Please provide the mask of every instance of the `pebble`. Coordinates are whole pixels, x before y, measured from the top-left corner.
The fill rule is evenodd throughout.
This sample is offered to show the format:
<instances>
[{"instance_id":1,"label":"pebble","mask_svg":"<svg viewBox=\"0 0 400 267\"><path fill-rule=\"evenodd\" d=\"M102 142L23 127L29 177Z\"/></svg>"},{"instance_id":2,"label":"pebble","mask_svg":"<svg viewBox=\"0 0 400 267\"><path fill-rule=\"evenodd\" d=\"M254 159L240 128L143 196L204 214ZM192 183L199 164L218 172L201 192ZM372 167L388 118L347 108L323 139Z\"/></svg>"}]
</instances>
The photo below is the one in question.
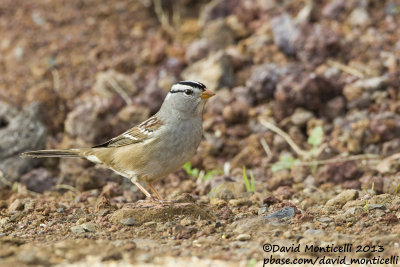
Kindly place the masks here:
<instances>
[{"instance_id":1,"label":"pebble","mask_svg":"<svg viewBox=\"0 0 400 267\"><path fill-rule=\"evenodd\" d=\"M121 224L128 226L133 226L134 224L135 223L133 218L131 217L126 217L128 218L124 218L119 221Z\"/></svg>"},{"instance_id":2,"label":"pebble","mask_svg":"<svg viewBox=\"0 0 400 267\"><path fill-rule=\"evenodd\" d=\"M335 206L337 205L341 207L349 201L357 198L359 194L357 190L351 189L343 191L338 195L331 199L327 201L326 206Z\"/></svg>"},{"instance_id":3,"label":"pebble","mask_svg":"<svg viewBox=\"0 0 400 267\"><path fill-rule=\"evenodd\" d=\"M95 232L97 228L97 225L95 223L87 222L89 223L85 223L81 225L83 229L87 232Z\"/></svg>"},{"instance_id":4,"label":"pebble","mask_svg":"<svg viewBox=\"0 0 400 267\"><path fill-rule=\"evenodd\" d=\"M11 212L18 211L22 211L24 208L24 204L20 201L22 200L17 199L13 201L13 203L9 206L8 211Z\"/></svg>"},{"instance_id":5,"label":"pebble","mask_svg":"<svg viewBox=\"0 0 400 267\"><path fill-rule=\"evenodd\" d=\"M248 234L241 234L237 236L236 239L238 241L247 241L251 239L251 236Z\"/></svg>"},{"instance_id":6,"label":"pebble","mask_svg":"<svg viewBox=\"0 0 400 267\"><path fill-rule=\"evenodd\" d=\"M325 231L321 229L307 229L304 233L305 236L325 236Z\"/></svg>"},{"instance_id":7,"label":"pebble","mask_svg":"<svg viewBox=\"0 0 400 267\"><path fill-rule=\"evenodd\" d=\"M147 227L149 227L153 226L157 224L155 221L150 221L143 224L143 225Z\"/></svg>"},{"instance_id":8,"label":"pebble","mask_svg":"<svg viewBox=\"0 0 400 267\"><path fill-rule=\"evenodd\" d=\"M63 213L64 212L64 208L60 207L62 208L58 208L57 211L59 213Z\"/></svg>"},{"instance_id":9,"label":"pebble","mask_svg":"<svg viewBox=\"0 0 400 267\"><path fill-rule=\"evenodd\" d=\"M381 204L368 204L367 207L368 205L368 209L382 209L382 210L386 209L386 206Z\"/></svg>"},{"instance_id":10,"label":"pebble","mask_svg":"<svg viewBox=\"0 0 400 267\"><path fill-rule=\"evenodd\" d=\"M263 207L259 208L258 213L258 215L261 215L267 212L268 211L268 207L262 206Z\"/></svg>"},{"instance_id":11,"label":"pebble","mask_svg":"<svg viewBox=\"0 0 400 267\"><path fill-rule=\"evenodd\" d=\"M292 207L286 207L270 214L265 217L267 219L279 219L288 218L293 218L295 215L295 209Z\"/></svg>"},{"instance_id":12,"label":"pebble","mask_svg":"<svg viewBox=\"0 0 400 267\"><path fill-rule=\"evenodd\" d=\"M87 222L87 221L86 217L82 217L80 218L76 221L76 225L81 225L86 222Z\"/></svg>"},{"instance_id":13,"label":"pebble","mask_svg":"<svg viewBox=\"0 0 400 267\"><path fill-rule=\"evenodd\" d=\"M74 226L70 228L71 232L78 234L84 233L86 232L84 228L80 225L76 226Z\"/></svg>"},{"instance_id":14,"label":"pebble","mask_svg":"<svg viewBox=\"0 0 400 267\"><path fill-rule=\"evenodd\" d=\"M314 117L313 113L304 109L300 108L297 108L294 113L291 117L291 122L297 126L304 126L310 119Z\"/></svg>"},{"instance_id":15,"label":"pebble","mask_svg":"<svg viewBox=\"0 0 400 267\"><path fill-rule=\"evenodd\" d=\"M357 214L357 215L365 211L360 207L352 207L348 209L347 210L345 213L345 215L352 215L352 216Z\"/></svg>"},{"instance_id":16,"label":"pebble","mask_svg":"<svg viewBox=\"0 0 400 267\"><path fill-rule=\"evenodd\" d=\"M180 222L180 224L184 226L188 226L193 224L193 221L192 220L187 218L183 218Z\"/></svg>"},{"instance_id":17,"label":"pebble","mask_svg":"<svg viewBox=\"0 0 400 267\"><path fill-rule=\"evenodd\" d=\"M320 222L325 223L333 222L332 221L332 219L328 217L323 217L317 220Z\"/></svg>"}]
</instances>

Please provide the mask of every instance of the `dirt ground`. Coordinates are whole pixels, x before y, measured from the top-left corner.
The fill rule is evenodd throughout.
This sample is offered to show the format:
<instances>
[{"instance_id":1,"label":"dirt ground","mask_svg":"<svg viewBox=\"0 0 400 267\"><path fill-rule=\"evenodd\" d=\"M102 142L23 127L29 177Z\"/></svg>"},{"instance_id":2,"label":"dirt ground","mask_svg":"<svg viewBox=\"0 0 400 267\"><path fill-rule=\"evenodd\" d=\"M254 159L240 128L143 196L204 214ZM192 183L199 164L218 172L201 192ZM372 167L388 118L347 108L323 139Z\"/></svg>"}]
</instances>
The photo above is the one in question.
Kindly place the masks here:
<instances>
[{"instance_id":1,"label":"dirt ground","mask_svg":"<svg viewBox=\"0 0 400 267\"><path fill-rule=\"evenodd\" d=\"M224 0L202 1L187 0L173 1L144 0L138 1L66 0L54 1L1 0L0 8L0 266L264 266L272 264L398 266L400 253L400 75L400 2L363 0L299 1ZM192 162L154 185L170 202L161 204L150 202L134 185L116 174L81 159L31 159L18 156L24 151L51 148L89 147L101 143L146 119L157 111L171 85L180 80L199 80L217 94L207 103L203 118L204 137Z\"/></svg>"}]
</instances>

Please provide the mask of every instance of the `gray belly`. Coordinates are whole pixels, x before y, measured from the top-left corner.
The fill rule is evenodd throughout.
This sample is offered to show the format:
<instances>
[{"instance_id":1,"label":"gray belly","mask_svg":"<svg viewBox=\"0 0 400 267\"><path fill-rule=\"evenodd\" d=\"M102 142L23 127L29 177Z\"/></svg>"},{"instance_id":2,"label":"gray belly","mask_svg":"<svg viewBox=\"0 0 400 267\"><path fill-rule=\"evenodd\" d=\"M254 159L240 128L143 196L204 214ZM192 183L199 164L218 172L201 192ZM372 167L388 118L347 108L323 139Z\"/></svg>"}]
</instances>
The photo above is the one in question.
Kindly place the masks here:
<instances>
[{"instance_id":1,"label":"gray belly","mask_svg":"<svg viewBox=\"0 0 400 267\"><path fill-rule=\"evenodd\" d=\"M164 177L178 169L192 157L196 151L202 137L202 133L201 120L200 123L180 125L180 127L172 129L168 133L163 135L164 139L153 144L154 151L153 152L154 156L142 171L138 178L143 181L148 182L153 182Z\"/></svg>"}]
</instances>

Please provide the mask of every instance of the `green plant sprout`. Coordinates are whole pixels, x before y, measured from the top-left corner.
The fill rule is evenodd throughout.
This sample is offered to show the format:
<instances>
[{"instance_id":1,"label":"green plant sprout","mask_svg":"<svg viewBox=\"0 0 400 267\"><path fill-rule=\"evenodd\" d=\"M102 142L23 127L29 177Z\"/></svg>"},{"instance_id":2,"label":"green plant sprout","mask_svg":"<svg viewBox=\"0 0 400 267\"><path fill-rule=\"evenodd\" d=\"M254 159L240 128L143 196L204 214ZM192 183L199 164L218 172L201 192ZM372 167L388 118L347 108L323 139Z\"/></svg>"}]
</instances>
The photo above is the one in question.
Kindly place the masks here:
<instances>
[{"instance_id":1,"label":"green plant sprout","mask_svg":"<svg viewBox=\"0 0 400 267\"><path fill-rule=\"evenodd\" d=\"M199 173L199 170L197 168L193 168L191 162L187 162L183 165L182 169L183 168L187 174L194 177L198 177Z\"/></svg>"},{"instance_id":2,"label":"green plant sprout","mask_svg":"<svg viewBox=\"0 0 400 267\"><path fill-rule=\"evenodd\" d=\"M275 163L272 167L272 172L276 172L281 170L290 169L298 162L299 162L299 159L295 159L293 156L289 155L281 155L278 162Z\"/></svg>"},{"instance_id":3,"label":"green plant sprout","mask_svg":"<svg viewBox=\"0 0 400 267\"><path fill-rule=\"evenodd\" d=\"M318 126L314 128L313 128L311 132L309 137L308 138L307 143L313 146L313 147L317 147L322 144L323 139L323 135L324 135L322 126Z\"/></svg>"},{"instance_id":4,"label":"green plant sprout","mask_svg":"<svg viewBox=\"0 0 400 267\"><path fill-rule=\"evenodd\" d=\"M205 172L204 170L200 170L197 168L193 168L191 162L186 162L182 167L189 176L195 177L204 181L211 180L213 176L217 175L218 174L222 172L218 170L212 170Z\"/></svg>"},{"instance_id":5,"label":"green plant sprout","mask_svg":"<svg viewBox=\"0 0 400 267\"><path fill-rule=\"evenodd\" d=\"M243 167L243 177L246 188L248 192L255 192L255 179L252 171L249 171L250 175L251 181L249 182L246 171L246 167L244 165Z\"/></svg>"},{"instance_id":6,"label":"green plant sprout","mask_svg":"<svg viewBox=\"0 0 400 267\"><path fill-rule=\"evenodd\" d=\"M367 197L366 199L366 203L364 209L367 214L369 214L368 199ZM370 191L373 192L374 192L374 183L372 183ZM362 188L366 193L368 195L370 194L366 188Z\"/></svg>"},{"instance_id":7,"label":"green plant sprout","mask_svg":"<svg viewBox=\"0 0 400 267\"><path fill-rule=\"evenodd\" d=\"M400 184L399 186L398 184L395 190L394 195L398 195L397 194L399 191Z\"/></svg>"},{"instance_id":8,"label":"green plant sprout","mask_svg":"<svg viewBox=\"0 0 400 267\"><path fill-rule=\"evenodd\" d=\"M257 263L257 260L254 258L252 258L248 263L248 267L255 267Z\"/></svg>"}]
</instances>

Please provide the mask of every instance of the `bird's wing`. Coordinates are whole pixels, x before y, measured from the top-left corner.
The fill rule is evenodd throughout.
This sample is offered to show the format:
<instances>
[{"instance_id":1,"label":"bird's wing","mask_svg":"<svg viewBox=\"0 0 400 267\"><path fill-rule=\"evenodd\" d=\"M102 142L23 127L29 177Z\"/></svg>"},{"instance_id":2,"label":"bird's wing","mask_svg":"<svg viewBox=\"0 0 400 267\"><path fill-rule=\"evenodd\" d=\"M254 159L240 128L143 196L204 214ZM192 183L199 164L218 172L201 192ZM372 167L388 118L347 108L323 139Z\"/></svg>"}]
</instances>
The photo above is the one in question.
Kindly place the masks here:
<instances>
[{"instance_id":1,"label":"bird's wing","mask_svg":"<svg viewBox=\"0 0 400 267\"><path fill-rule=\"evenodd\" d=\"M118 136L117 136L102 144L94 146L93 148L118 147L119 147L137 143L143 142L151 138L155 131L159 129L163 125L156 117L152 117L147 120L143 122L139 125L132 128Z\"/></svg>"}]
</instances>

